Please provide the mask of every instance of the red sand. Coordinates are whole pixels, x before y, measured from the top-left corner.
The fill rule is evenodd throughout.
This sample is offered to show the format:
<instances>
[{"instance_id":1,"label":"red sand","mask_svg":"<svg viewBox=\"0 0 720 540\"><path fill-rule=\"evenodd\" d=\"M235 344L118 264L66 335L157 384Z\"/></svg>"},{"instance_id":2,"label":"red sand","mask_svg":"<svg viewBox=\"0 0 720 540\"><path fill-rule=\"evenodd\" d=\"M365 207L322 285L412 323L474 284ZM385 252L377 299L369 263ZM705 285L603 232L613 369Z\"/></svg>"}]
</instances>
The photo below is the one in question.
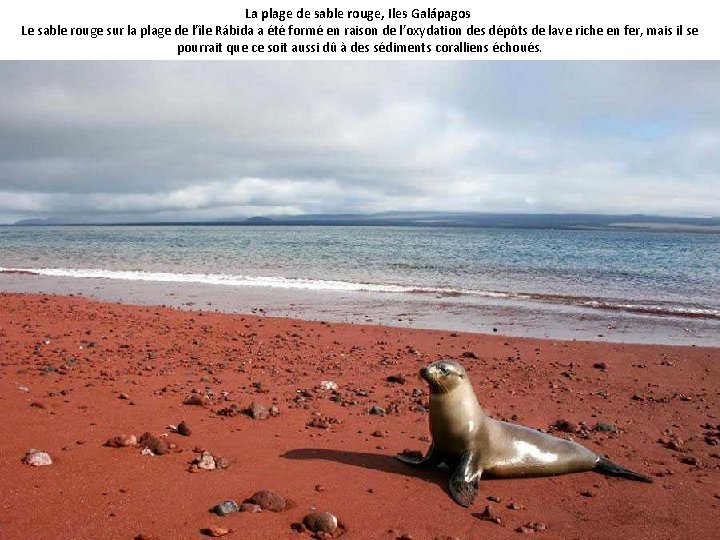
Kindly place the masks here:
<instances>
[{"instance_id":1,"label":"red sand","mask_svg":"<svg viewBox=\"0 0 720 540\"><path fill-rule=\"evenodd\" d=\"M516 528L533 521L545 524L541 538L718 538L720 477L719 415L720 349L549 341L433 331L322 323L98 303L75 297L4 294L0 296L0 537L4 539L131 539L140 534L163 539L201 539L201 529L215 524L236 530L225 538L310 538L290 528L313 508L335 513L348 529L343 539L393 539L406 534L416 540L448 536L463 538L516 538ZM447 471L413 471L391 457L406 448L427 449L427 415L416 407L427 400L427 389L417 375L418 368L440 357L456 358L468 368L480 401L490 415L545 429L561 418L580 425L576 440L626 466L656 478L652 485L586 473L549 478L483 481L475 508L459 508L446 493ZM140 448L108 448L103 442L120 433L167 432L166 426L185 420L193 434L167 436L181 451L159 456L141 455ZM240 502L262 488L289 496L297 505L284 513L233 514L223 518L209 514L209 508L227 498ZM258 422L245 415L223 417L213 412L234 403L243 409L251 403L279 406L280 416ZM230 459L229 470L187 472L196 446ZM30 447L49 452L55 461L50 467L30 467L20 461ZM216 396L209 408L182 404L192 389L207 389ZM340 421L326 429L306 427L315 412ZM681 439L678 451L658 442L668 429ZM488 503L503 522L499 525L477 518ZM618 425L617 435L590 430L598 421ZM333 380L340 388L334 402L332 391L316 389L322 380ZM367 414L375 403L392 411L384 417ZM407 378L405 384L388 383L386 377L401 374ZM605 370L592 367L600 361L608 364ZM461 356L472 351L478 359ZM387 437L372 436L379 429Z\"/></svg>"}]
</instances>

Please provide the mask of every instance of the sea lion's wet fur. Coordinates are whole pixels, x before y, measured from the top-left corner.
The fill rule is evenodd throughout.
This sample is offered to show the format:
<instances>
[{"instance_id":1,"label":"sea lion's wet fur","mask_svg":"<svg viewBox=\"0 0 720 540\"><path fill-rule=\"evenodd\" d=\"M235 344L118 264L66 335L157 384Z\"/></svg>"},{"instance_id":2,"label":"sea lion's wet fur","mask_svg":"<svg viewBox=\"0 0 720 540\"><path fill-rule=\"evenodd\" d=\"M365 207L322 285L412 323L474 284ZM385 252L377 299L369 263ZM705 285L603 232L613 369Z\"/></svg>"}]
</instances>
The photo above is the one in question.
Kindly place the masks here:
<instances>
[{"instance_id":1,"label":"sea lion's wet fur","mask_svg":"<svg viewBox=\"0 0 720 540\"><path fill-rule=\"evenodd\" d=\"M430 386L430 427L433 443L427 455L424 459L414 459L401 454L397 458L405 463L419 467L432 467L444 462L454 471L450 483L450 491L457 503L469 507L475 499L481 474L502 478L540 476L595 470L602 473L651 483L649 478L619 466L572 441L555 437L527 427L496 420L486 415L480 405L464 368L454 361L441 360L422 369L420 373Z\"/></svg>"}]
</instances>

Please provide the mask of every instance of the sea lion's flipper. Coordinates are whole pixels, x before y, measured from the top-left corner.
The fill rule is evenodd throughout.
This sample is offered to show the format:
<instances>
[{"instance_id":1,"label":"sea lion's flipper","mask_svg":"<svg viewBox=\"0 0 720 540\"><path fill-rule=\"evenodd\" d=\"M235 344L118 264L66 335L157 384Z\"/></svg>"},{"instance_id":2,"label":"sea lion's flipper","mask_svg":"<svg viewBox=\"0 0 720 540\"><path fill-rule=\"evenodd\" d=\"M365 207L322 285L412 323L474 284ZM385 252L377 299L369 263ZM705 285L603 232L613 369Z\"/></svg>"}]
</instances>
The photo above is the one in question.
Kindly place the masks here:
<instances>
[{"instance_id":1,"label":"sea lion's flipper","mask_svg":"<svg viewBox=\"0 0 720 540\"><path fill-rule=\"evenodd\" d=\"M450 480L449 487L453 499L459 504L464 507L470 507L475 501L479 488L479 482L482 470L478 469L474 453L470 451L465 451L461 457L459 463Z\"/></svg>"},{"instance_id":2,"label":"sea lion's flipper","mask_svg":"<svg viewBox=\"0 0 720 540\"><path fill-rule=\"evenodd\" d=\"M436 450L434 446L431 445L426 455L423 457L419 455L415 455L408 453L401 453L394 456L401 462L416 468L433 468L439 465L442 460L442 456L440 452Z\"/></svg>"},{"instance_id":3,"label":"sea lion's flipper","mask_svg":"<svg viewBox=\"0 0 720 540\"><path fill-rule=\"evenodd\" d=\"M603 474L610 476L622 477L631 480L651 483L654 481L649 477L629 470L601 456L595 465L594 470Z\"/></svg>"}]
</instances>

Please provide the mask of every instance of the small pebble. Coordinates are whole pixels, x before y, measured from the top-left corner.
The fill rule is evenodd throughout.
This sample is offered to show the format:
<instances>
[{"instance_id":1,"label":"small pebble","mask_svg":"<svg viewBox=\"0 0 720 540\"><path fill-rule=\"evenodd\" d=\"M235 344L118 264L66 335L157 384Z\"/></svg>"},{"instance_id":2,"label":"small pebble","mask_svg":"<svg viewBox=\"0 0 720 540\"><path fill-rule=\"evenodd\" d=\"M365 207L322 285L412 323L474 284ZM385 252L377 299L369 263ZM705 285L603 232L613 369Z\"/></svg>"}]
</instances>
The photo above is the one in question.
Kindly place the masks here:
<instances>
[{"instance_id":1,"label":"small pebble","mask_svg":"<svg viewBox=\"0 0 720 540\"><path fill-rule=\"evenodd\" d=\"M113 437L109 439L105 442L105 446L117 448L124 447L135 446L138 444L138 440L136 436L132 434L122 434Z\"/></svg>"},{"instance_id":2,"label":"small pebble","mask_svg":"<svg viewBox=\"0 0 720 540\"><path fill-rule=\"evenodd\" d=\"M242 512L254 513L258 513L262 512L262 508L259 505L250 503L242 503L239 508L239 511Z\"/></svg>"},{"instance_id":3,"label":"small pebble","mask_svg":"<svg viewBox=\"0 0 720 540\"><path fill-rule=\"evenodd\" d=\"M322 532L329 534L333 534L338 528L338 521L336 516L328 512L315 512L305 516L302 523L311 531L315 533Z\"/></svg>"},{"instance_id":4,"label":"small pebble","mask_svg":"<svg viewBox=\"0 0 720 540\"><path fill-rule=\"evenodd\" d=\"M594 431L598 432L613 433L617 433L618 429L615 424L609 423L597 422L593 428Z\"/></svg>"},{"instance_id":5,"label":"small pebble","mask_svg":"<svg viewBox=\"0 0 720 540\"><path fill-rule=\"evenodd\" d=\"M530 522L515 529L517 533L528 534L532 534L536 532L540 532L546 530L546 525L542 523L536 522Z\"/></svg>"},{"instance_id":6,"label":"small pebble","mask_svg":"<svg viewBox=\"0 0 720 540\"><path fill-rule=\"evenodd\" d=\"M156 455L162 455L167 454L170 450L168 443L156 436L146 431L138 440L139 445L149 450Z\"/></svg>"},{"instance_id":7,"label":"small pebble","mask_svg":"<svg viewBox=\"0 0 720 540\"><path fill-rule=\"evenodd\" d=\"M195 464L199 469L208 470L214 470L216 467L216 463L214 457L208 452L204 452L197 456L195 460Z\"/></svg>"},{"instance_id":8,"label":"small pebble","mask_svg":"<svg viewBox=\"0 0 720 540\"><path fill-rule=\"evenodd\" d=\"M386 410L378 405L374 405L370 408L369 413L373 415L384 416L386 415Z\"/></svg>"},{"instance_id":9,"label":"small pebble","mask_svg":"<svg viewBox=\"0 0 720 540\"><path fill-rule=\"evenodd\" d=\"M53 464L52 459L48 453L39 451L34 449L30 449L26 454L23 460L25 464L32 466L48 466Z\"/></svg>"},{"instance_id":10,"label":"small pebble","mask_svg":"<svg viewBox=\"0 0 720 540\"><path fill-rule=\"evenodd\" d=\"M210 405L210 400L208 396L204 395L196 394L192 394L182 402L186 405L192 405L206 407Z\"/></svg>"},{"instance_id":11,"label":"small pebble","mask_svg":"<svg viewBox=\"0 0 720 540\"><path fill-rule=\"evenodd\" d=\"M260 405L255 402L252 402L248 409L249 416L255 420L265 420L270 417L270 411L265 407Z\"/></svg>"},{"instance_id":12,"label":"small pebble","mask_svg":"<svg viewBox=\"0 0 720 540\"><path fill-rule=\"evenodd\" d=\"M226 500L214 506L211 511L219 516L225 516L229 514L234 513L239 511L239 507L234 500Z\"/></svg>"},{"instance_id":13,"label":"small pebble","mask_svg":"<svg viewBox=\"0 0 720 540\"><path fill-rule=\"evenodd\" d=\"M181 421L181 422L177 427L177 433L184 436L189 436L191 435L191 431L190 429L185 422L186 421Z\"/></svg>"},{"instance_id":14,"label":"small pebble","mask_svg":"<svg viewBox=\"0 0 720 540\"><path fill-rule=\"evenodd\" d=\"M282 495L266 490L262 490L255 493L247 502L256 504L264 510L275 512L281 512L288 507L287 500Z\"/></svg>"},{"instance_id":15,"label":"small pebble","mask_svg":"<svg viewBox=\"0 0 720 540\"><path fill-rule=\"evenodd\" d=\"M490 506L486 504L484 511L480 514L476 514L479 518L483 520L492 522L496 524L501 524L501 520L499 516L495 515Z\"/></svg>"},{"instance_id":16,"label":"small pebble","mask_svg":"<svg viewBox=\"0 0 720 540\"><path fill-rule=\"evenodd\" d=\"M573 433L577 431L578 426L573 421L562 419L555 422L552 427L557 430L562 432L569 433Z\"/></svg>"},{"instance_id":17,"label":"small pebble","mask_svg":"<svg viewBox=\"0 0 720 540\"><path fill-rule=\"evenodd\" d=\"M701 467L703 465L701 460L700 460L694 456L690 455L682 457L680 461L685 464Z\"/></svg>"},{"instance_id":18,"label":"small pebble","mask_svg":"<svg viewBox=\"0 0 720 540\"><path fill-rule=\"evenodd\" d=\"M233 532L233 529L224 528L219 526L212 525L200 531L204 534L211 537L220 537L225 536Z\"/></svg>"}]
</instances>

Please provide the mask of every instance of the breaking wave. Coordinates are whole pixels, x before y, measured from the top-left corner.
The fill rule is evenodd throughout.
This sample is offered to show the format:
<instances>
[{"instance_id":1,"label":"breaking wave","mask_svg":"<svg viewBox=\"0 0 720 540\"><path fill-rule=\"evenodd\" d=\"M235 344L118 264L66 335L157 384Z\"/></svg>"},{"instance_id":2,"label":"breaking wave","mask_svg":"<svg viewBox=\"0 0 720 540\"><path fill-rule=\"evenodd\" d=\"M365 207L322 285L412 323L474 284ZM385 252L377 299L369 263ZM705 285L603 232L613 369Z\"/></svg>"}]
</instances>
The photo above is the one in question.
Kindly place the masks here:
<instances>
[{"instance_id":1,"label":"breaking wave","mask_svg":"<svg viewBox=\"0 0 720 540\"><path fill-rule=\"evenodd\" d=\"M594 309L662 316L720 319L720 309L704 306L593 298L578 296L514 292L475 290L444 287L426 287L333 280L325 280L271 276L250 276L227 274L181 273L125 270L46 268L0 268L0 273L77 278L88 278L153 282L186 283L244 287L263 287L304 290L362 292L408 294L429 294L445 297L471 296L488 298L524 300L557 304L572 305Z\"/></svg>"}]
</instances>

